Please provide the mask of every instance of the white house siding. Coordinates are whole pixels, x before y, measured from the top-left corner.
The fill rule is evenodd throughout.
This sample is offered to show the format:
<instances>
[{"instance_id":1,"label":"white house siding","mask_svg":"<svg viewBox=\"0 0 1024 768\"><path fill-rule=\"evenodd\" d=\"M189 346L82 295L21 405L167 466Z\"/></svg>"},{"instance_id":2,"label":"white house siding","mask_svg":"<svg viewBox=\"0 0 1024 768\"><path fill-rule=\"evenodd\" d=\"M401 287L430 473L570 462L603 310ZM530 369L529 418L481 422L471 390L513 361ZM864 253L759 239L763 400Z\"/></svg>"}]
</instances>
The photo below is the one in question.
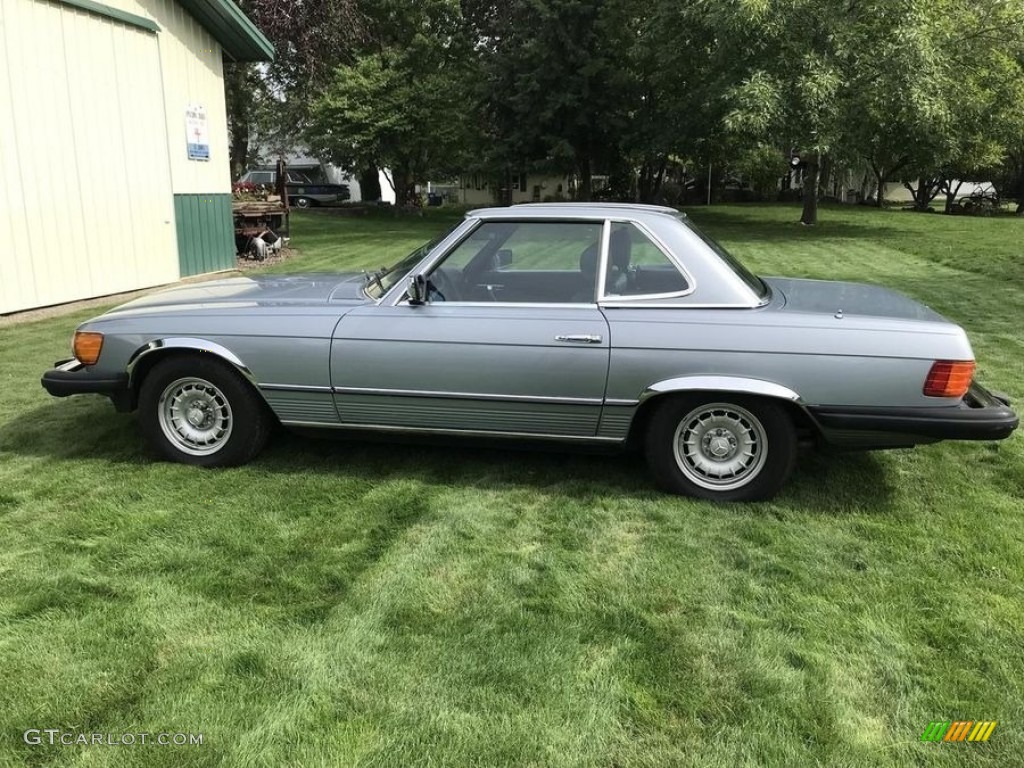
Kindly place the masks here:
<instances>
[{"instance_id":1,"label":"white house siding","mask_svg":"<svg viewBox=\"0 0 1024 768\"><path fill-rule=\"evenodd\" d=\"M518 184L518 176L513 177L512 204L535 202L560 195L565 199L569 199L568 179L564 177L527 174L526 187L523 191ZM496 194L486 178L479 178L473 175L460 177L456 191L460 202L467 205L484 206L496 204Z\"/></svg>"},{"instance_id":2,"label":"white house siding","mask_svg":"<svg viewBox=\"0 0 1024 768\"><path fill-rule=\"evenodd\" d=\"M163 94L166 113L166 134L169 139L173 190L175 194L230 193L231 187L225 94L223 79L222 49L212 36L174 0L103 0L105 5L150 19L159 25L158 41ZM186 108L194 103L206 107L210 137L210 161L189 160L187 155L185 117Z\"/></svg>"},{"instance_id":3,"label":"white house siding","mask_svg":"<svg viewBox=\"0 0 1024 768\"><path fill-rule=\"evenodd\" d=\"M0 7L0 230L4 242L0 263L0 314L171 282L179 276L158 37L149 32L64 5L38 0L1 0Z\"/></svg>"},{"instance_id":4,"label":"white house siding","mask_svg":"<svg viewBox=\"0 0 1024 768\"><path fill-rule=\"evenodd\" d=\"M110 0L107 5L154 20L161 28L158 35L168 147L171 165L171 188L174 198L180 277L233 268L235 264L234 240L231 230L231 186L225 93L223 79L222 49L213 36L174 0ZM209 161L188 159L185 112L191 104L205 107L209 134Z\"/></svg>"},{"instance_id":5,"label":"white house siding","mask_svg":"<svg viewBox=\"0 0 1024 768\"><path fill-rule=\"evenodd\" d=\"M133 3L123 1L108 4L154 19L161 27L159 39L174 194L231 194L228 132L221 46L174 0L143 0ZM185 116L186 106L198 103L206 108L211 152L209 161L188 160L186 142Z\"/></svg>"}]
</instances>

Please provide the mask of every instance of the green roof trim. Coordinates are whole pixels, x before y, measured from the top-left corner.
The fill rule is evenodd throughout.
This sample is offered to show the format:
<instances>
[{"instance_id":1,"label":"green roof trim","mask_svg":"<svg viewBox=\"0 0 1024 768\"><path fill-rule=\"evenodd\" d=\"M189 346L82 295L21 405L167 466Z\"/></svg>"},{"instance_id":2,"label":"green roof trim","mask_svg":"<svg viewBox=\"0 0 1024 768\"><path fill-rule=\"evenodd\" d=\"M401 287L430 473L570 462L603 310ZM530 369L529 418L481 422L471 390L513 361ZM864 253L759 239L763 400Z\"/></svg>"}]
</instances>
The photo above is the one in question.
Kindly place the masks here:
<instances>
[{"instance_id":1,"label":"green roof trim","mask_svg":"<svg viewBox=\"0 0 1024 768\"><path fill-rule=\"evenodd\" d=\"M272 60L274 56L274 46L232 0L178 0L179 4L203 26L220 44L226 56L236 61L245 62L259 62Z\"/></svg>"},{"instance_id":2,"label":"green roof trim","mask_svg":"<svg viewBox=\"0 0 1024 768\"><path fill-rule=\"evenodd\" d=\"M117 9L92 0L54 0L59 4L69 6L86 12L113 20L157 34L161 29L155 22L148 18Z\"/></svg>"}]
</instances>

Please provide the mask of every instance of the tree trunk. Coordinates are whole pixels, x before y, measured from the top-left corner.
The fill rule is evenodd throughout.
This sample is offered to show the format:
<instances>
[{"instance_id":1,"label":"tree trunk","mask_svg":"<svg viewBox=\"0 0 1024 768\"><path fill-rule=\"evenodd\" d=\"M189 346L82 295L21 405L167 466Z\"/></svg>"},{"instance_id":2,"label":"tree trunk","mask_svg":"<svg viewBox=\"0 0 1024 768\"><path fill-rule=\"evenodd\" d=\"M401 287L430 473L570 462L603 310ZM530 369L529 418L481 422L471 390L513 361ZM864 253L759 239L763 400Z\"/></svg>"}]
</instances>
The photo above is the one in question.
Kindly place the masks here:
<instances>
[{"instance_id":1,"label":"tree trunk","mask_svg":"<svg viewBox=\"0 0 1024 768\"><path fill-rule=\"evenodd\" d=\"M921 212L926 210L931 200L930 192L931 190L931 180L922 177L918 177L916 188L907 181L903 181L903 186L911 193L914 204L914 210Z\"/></svg>"},{"instance_id":2,"label":"tree trunk","mask_svg":"<svg viewBox=\"0 0 1024 768\"><path fill-rule=\"evenodd\" d=\"M638 195L640 203L649 203L653 202L653 165L649 158L643 162L640 169L638 183Z\"/></svg>"},{"instance_id":3,"label":"tree trunk","mask_svg":"<svg viewBox=\"0 0 1024 768\"><path fill-rule=\"evenodd\" d=\"M803 208L800 223L809 226L816 225L818 210L818 188L820 176L820 157L817 152L808 158L806 167L804 171L803 188Z\"/></svg>"},{"instance_id":4,"label":"tree trunk","mask_svg":"<svg viewBox=\"0 0 1024 768\"><path fill-rule=\"evenodd\" d=\"M877 188L875 202L876 207L881 208L884 206L885 196L885 190L887 183L887 176L881 171L875 171Z\"/></svg>"},{"instance_id":5,"label":"tree trunk","mask_svg":"<svg viewBox=\"0 0 1024 768\"><path fill-rule=\"evenodd\" d=\"M407 165L400 165L396 164L391 173L390 183L395 193L395 204L396 208L401 209L411 205L410 194L412 192L411 175Z\"/></svg>"},{"instance_id":6,"label":"tree trunk","mask_svg":"<svg viewBox=\"0 0 1024 768\"><path fill-rule=\"evenodd\" d=\"M232 179L238 179L247 169L249 157L249 138L251 127L252 100L254 96L248 88L248 64L227 64L225 68L225 97L229 130L229 165Z\"/></svg>"},{"instance_id":7,"label":"tree trunk","mask_svg":"<svg viewBox=\"0 0 1024 768\"><path fill-rule=\"evenodd\" d=\"M577 156L577 164L580 176L580 181L577 190L577 200L582 201L590 201L592 197L593 186L592 179L592 169L590 156L586 154Z\"/></svg>"},{"instance_id":8,"label":"tree trunk","mask_svg":"<svg viewBox=\"0 0 1024 768\"><path fill-rule=\"evenodd\" d=\"M820 160L820 176L818 184L818 193L819 197L829 196L829 184L831 180L833 163L831 157L827 154Z\"/></svg>"},{"instance_id":9,"label":"tree trunk","mask_svg":"<svg viewBox=\"0 0 1024 768\"><path fill-rule=\"evenodd\" d=\"M946 192L946 197L944 211L947 215L950 213L955 202L960 189L962 187L963 181L958 181L955 187L952 184L953 179L948 179L943 182Z\"/></svg>"},{"instance_id":10,"label":"tree trunk","mask_svg":"<svg viewBox=\"0 0 1024 768\"><path fill-rule=\"evenodd\" d=\"M863 203L870 196L871 174L865 170L861 183L858 203L859 202Z\"/></svg>"},{"instance_id":11,"label":"tree trunk","mask_svg":"<svg viewBox=\"0 0 1024 768\"><path fill-rule=\"evenodd\" d=\"M382 194L379 176L379 171L376 165L369 165L360 172L358 179L361 193L361 197L363 201L378 201L382 199Z\"/></svg>"},{"instance_id":12,"label":"tree trunk","mask_svg":"<svg viewBox=\"0 0 1024 768\"><path fill-rule=\"evenodd\" d=\"M638 187L639 202L649 204L657 201L664 179L667 163L667 157L656 158L646 157L639 172Z\"/></svg>"},{"instance_id":13,"label":"tree trunk","mask_svg":"<svg viewBox=\"0 0 1024 768\"><path fill-rule=\"evenodd\" d=\"M230 171L233 179L237 179L243 175L247 169L247 163L249 151L248 126L241 126L236 123L231 132L231 137L229 153L230 163Z\"/></svg>"},{"instance_id":14,"label":"tree trunk","mask_svg":"<svg viewBox=\"0 0 1024 768\"><path fill-rule=\"evenodd\" d=\"M660 194L664 179L667 167L667 157L663 157L654 180L653 189L652 200L656 200Z\"/></svg>"}]
</instances>

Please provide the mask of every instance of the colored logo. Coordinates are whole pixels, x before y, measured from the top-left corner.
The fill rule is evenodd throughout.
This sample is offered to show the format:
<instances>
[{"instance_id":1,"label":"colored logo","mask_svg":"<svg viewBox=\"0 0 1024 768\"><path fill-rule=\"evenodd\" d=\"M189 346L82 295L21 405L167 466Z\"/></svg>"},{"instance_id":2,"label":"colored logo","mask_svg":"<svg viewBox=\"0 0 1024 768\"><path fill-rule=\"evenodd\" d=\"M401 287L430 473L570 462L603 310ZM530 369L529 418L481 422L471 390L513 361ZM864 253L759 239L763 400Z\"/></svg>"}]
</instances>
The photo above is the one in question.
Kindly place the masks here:
<instances>
[{"instance_id":1,"label":"colored logo","mask_svg":"<svg viewBox=\"0 0 1024 768\"><path fill-rule=\"evenodd\" d=\"M921 735L920 740L927 742L983 742L988 741L997 723L996 721L932 721Z\"/></svg>"}]
</instances>

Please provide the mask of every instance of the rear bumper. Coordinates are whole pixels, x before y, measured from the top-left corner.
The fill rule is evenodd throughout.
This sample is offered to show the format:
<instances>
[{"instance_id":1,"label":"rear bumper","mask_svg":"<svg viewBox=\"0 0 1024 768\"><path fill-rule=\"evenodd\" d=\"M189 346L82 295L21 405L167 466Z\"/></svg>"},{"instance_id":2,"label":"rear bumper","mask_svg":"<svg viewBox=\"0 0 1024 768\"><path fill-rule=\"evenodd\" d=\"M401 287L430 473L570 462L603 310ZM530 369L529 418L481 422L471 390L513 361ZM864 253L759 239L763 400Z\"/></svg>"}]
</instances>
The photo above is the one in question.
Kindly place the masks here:
<instances>
[{"instance_id":1,"label":"rear bumper","mask_svg":"<svg viewBox=\"0 0 1024 768\"><path fill-rule=\"evenodd\" d=\"M130 410L130 399L129 378L127 373L113 374L91 371L74 359L56 362L54 368L43 373L41 381L43 387L51 396L60 397L91 393L104 395L110 398L119 410Z\"/></svg>"},{"instance_id":2,"label":"rear bumper","mask_svg":"<svg viewBox=\"0 0 1024 768\"><path fill-rule=\"evenodd\" d=\"M835 442L846 443L857 442L858 435L872 443L872 436L886 436L885 442L911 444L945 439L968 440L999 440L1007 438L1018 427L1019 419L1005 396L993 394L974 381L960 404L955 406L894 408L890 407L847 407L831 406L813 407L808 409L828 437L836 437Z\"/></svg>"}]
</instances>

